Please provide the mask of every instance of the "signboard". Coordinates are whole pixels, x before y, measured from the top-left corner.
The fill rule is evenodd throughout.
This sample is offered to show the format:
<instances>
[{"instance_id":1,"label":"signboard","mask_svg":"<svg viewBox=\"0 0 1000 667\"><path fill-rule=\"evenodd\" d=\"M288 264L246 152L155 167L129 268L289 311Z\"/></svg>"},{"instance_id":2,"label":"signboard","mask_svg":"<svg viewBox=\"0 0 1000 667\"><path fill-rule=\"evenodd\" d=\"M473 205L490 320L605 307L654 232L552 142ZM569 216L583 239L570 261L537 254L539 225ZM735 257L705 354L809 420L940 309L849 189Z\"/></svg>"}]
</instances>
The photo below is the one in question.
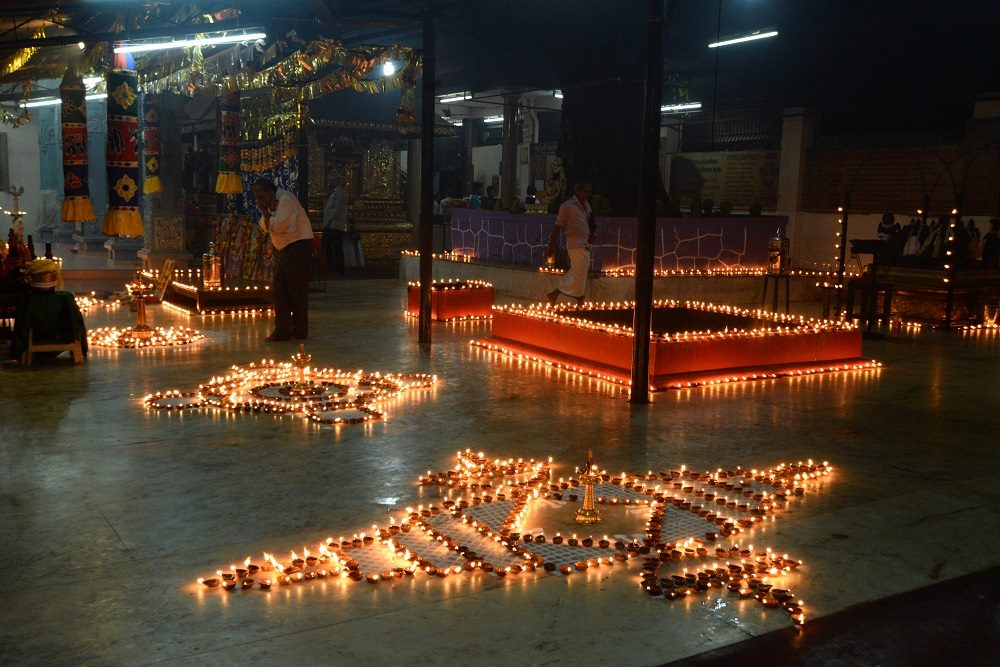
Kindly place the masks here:
<instances>
[{"instance_id":1,"label":"signboard","mask_svg":"<svg viewBox=\"0 0 1000 667\"><path fill-rule=\"evenodd\" d=\"M756 151L682 153L672 157L670 171L670 192L672 196L681 198L685 207L693 199L712 200L716 208L723 202L729 202L735 210L745 210L755 203L759 203L764 211L775 210L777 206L779 161L778 150Z\"/></svg>"}]
</instances>

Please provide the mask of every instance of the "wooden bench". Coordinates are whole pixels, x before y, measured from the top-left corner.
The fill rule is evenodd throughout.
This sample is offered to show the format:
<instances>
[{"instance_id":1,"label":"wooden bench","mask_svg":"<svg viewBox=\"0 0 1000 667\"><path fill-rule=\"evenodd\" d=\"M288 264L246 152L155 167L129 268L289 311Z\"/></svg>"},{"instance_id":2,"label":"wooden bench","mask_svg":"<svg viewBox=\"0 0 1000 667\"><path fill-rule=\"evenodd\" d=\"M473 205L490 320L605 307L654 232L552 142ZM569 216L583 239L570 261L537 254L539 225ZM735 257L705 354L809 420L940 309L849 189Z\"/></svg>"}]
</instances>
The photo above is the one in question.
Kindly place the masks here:
<instances>
[{"instance_id":1,"label":"wooden bench","mask_svg":"<svg viewBox=\"0 0 1000 667\"><path fill-rule=\"evenodd\" d=\"M78 339L71 342L35 342L33 338L33 332L29 329L28 336L28 347L22 356L22 364L30 367L33 354L41 352L58 352L69 351L75 364L83 363L86 360L83 354L81 342Z\"/></svg>"}]
</instances>

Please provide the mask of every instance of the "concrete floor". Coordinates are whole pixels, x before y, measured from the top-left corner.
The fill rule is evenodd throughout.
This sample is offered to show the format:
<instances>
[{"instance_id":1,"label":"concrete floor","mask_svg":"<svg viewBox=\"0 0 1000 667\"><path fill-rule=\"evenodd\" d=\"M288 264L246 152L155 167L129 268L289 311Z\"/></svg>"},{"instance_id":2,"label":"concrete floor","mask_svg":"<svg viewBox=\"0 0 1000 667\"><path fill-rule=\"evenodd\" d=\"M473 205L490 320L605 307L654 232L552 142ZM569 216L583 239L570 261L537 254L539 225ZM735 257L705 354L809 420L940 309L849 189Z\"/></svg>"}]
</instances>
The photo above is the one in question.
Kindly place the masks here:
<instances>
[{"instance_id":1,"label":"concrete floor","mask_svg":"<svg viewBox=\"0 0 1000 667\"><path fill-rule=\"evenodd\" d=\"M460 447L523 457L552 456L571 471L590 448L607 469L641 471L685 464L694 468L771 465L784 460L827 459L838 468L820 488L750 538L805 560L792 586L812 619L998 565L1000 386L1000 333L923 332L913 336L865 343L865 353L886 363L883 370L660 393L652 406L633 407L619 388L547 368L500 359L466 343L489 330L486 323L434 324L435 345L429 353L416 344L416 324L401 315L404 285L395 279L335 281L313 300L309 351L320 365L439 374L438 387L391 403L386 422L334 429L287 417L145 412L138 400L152 389L192 388L233 364L292 354L292 344L267 344L268 318L187 318L152 306L152 324L181 323L204 330L212 341L194 348L144 352L93 350L87 364L0 370L1 543L8 571L0 581L0 664L254 664L392 662L455 664L663 664L790 626L786 615L716 594L672 602L651 598L637 589L638 566L603 568L564 578L540 572L502 579L482 574L433 579L421 575L380 586L329 580L248 593L203 590L193 580L253 553L287 550L381 522L389 509L435 496L414 483L424 470L445 468ZM122 310L86 314L89 326L130 325L131 314Z\"/></svg>"}]
</instances>

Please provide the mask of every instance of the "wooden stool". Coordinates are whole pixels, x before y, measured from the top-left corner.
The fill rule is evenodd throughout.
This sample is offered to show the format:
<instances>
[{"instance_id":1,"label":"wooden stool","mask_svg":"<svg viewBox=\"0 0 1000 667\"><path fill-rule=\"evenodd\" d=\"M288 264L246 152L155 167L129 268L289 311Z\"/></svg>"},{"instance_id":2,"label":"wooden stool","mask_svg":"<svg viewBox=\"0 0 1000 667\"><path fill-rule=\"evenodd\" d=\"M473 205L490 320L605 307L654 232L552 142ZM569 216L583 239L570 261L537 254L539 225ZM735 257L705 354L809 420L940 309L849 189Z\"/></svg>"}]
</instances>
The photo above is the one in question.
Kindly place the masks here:
<instances>
[{"instance_id":1,"label":"wooden stool","mask_svg":"<svg viewBox=\"0 0 1000 667\"><path fill-rule=\"evenodd\" d=\"M779 286L782 281L784 282L784 301L786 314L790 313L790 276L786 271L779 273L764 273L763 290L761 302L761 308L764 309L767 299L769 282L773 281L773 295L771 311L776 313L778 309L778 300Z\"/></svg>"},{"instance_id":2,"label":"wooden stool","mask_svg":"<svg viewBox=\"0 0 1000 667\"><path fill-rule=\"evenodd\" d=\"M32 355L39 352L56 352L69 351L75 364L83 363L85 359L82 350L81 342L77 340L71 342L37 343L33 341L33 332L29 329L28 336L28 347L22 356L22 363L26 366L30 366L32 361Z\"/></svg>"}]
</instances>

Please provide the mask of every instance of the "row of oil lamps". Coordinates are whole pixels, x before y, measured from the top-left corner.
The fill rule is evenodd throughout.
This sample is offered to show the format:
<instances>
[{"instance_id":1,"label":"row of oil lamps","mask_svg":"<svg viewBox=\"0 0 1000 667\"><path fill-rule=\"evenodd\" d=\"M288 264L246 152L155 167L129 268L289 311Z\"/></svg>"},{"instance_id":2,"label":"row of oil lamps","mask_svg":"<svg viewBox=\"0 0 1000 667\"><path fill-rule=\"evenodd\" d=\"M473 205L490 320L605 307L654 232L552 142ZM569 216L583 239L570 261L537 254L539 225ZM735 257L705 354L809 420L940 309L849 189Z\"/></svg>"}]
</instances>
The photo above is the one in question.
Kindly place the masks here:
<instances>
[{"instance_id":1,"label":"row of oil lamps","mask_svg":"<svg viewBox=\"0 0 1000 667\"><path fill-rule=\"evenodd\" d=\"M143 398L143 404L150 409L174 411L211 407L238 413L299 414L314 422L333 425L366 422L385 416L376 406L409 390L431 387L436 383L436 376L423 374L388 374L305 367L298 368L291 362L277 362L265 359L258 363L232 367L230 374L213 377L195 391L172 389L150 393ZM267 389L278 389L277 395L265 395Z\"/></svg>"},{"instance_id":2,"label":"row of oil lamps","mask_svg":"<svg viewBox=\"0 0 1000 667\"><path fill-rule=\"evenodd\" d=\"M372 583L410 576L419 571L436 578L478 570L501 576L540 569L552 573L567 574L640 557L644 559L639 585L650 594L672 600L722 587L738 598L753 598L766 608L783 608L798 625L805 620L802 604L787 588L776 587L775 580L797 568L801 562L767 549L762 551L736 544L711 548L705 544L718 538L715 532L681 541L660 542L667 504L699 514L706 508L687 499L718 500L714 489L757 501L740 510L752 516L736 519L713 517L722 534L732 534L781 508L789 495L803 495L807 483L826 477L833 469L825 462L802 461L766 469L743 469L696 472L682 468L638 475L598 473L599 480L643 497L632 502L649 505L650 515L643 540L635 541L554 536L521 534L521 526L531 500L550 497L580 485L579 479L552 481L550 461L490 458L469 449L457 452L455 468L439 473L429 472L418 479L421 485L439 485L483 495L444 499L439 505L407 507L405 516L386 527L372 526L372 532L356 534L350 539L325 539L314 556L305 548L301 557L293 551L287 564L266 553L262 565L246 560L243 566L217 571L217 577L197 580L204 586L229 590L292 584L333 576ZM458 521L496 549L508 551L510 564L496 564L466 541L452 536L453 530L436 525L442 521ZM380 546L388 550L397 563L374 572L363 571L359 558L352 557L352 550ZM415 529L459 560L452 565L421 556L409 535ZM469 509L497 502L507 502L511 508L499 526L472 516ZM713 557L721 562L692 572L689 567L668 576L666 568ZM548 542L568 549L551 561L537 553L537 546ZM587 547L588 551L575 551L574 547ZM607 556L593 551L608 549ZM618 499L604 498L606 504Z\"/></svg>"}]
</instances>

